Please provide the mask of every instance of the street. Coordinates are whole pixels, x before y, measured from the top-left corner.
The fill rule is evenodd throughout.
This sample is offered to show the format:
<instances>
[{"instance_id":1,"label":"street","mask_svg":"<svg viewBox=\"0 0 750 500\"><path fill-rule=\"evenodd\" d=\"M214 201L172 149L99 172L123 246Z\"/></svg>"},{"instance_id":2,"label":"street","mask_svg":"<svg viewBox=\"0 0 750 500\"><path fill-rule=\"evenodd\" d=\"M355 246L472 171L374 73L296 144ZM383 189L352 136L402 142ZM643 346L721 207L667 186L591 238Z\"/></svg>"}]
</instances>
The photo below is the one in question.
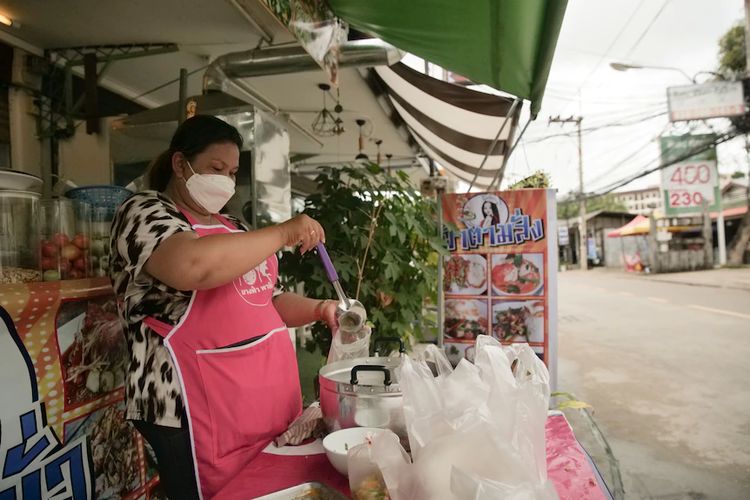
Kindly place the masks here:
<instances>
[{"instance_id":1,"label":"street","mask_svg":"<svg viewBox=\"0 0 750 500\"><path fill-rule=\"evenodd\" d=\"M587 272L571 271L559 273L559 390L569 392L593 406L593 416L609 442L620 464L626 499L746 499L750 496L750 291L746 290L660 282L616 272L595 270Z\"/></svg>"}]
</instances>

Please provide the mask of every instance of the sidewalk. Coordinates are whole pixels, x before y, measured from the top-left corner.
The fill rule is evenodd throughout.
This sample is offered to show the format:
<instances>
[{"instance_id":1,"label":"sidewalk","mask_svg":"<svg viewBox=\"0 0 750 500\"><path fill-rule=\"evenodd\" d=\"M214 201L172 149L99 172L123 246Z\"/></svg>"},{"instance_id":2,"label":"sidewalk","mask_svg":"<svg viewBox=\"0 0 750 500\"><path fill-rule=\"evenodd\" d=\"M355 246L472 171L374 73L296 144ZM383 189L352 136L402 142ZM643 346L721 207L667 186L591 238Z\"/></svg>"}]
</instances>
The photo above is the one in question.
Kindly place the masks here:
<instances>
[{"instance_id":1,"label":"sidewalk","mask_svg":"<svg viewBox=\"0 0 750 500\"><path fill-rule=\"evenodd\" d=\"M750 292L750 268L743 268L729 269L724 268L720 269L706 270L687 272L658 274L650 275L638 275L642 278L654 281L697 286L745 290Z\"/></svg>"}]
</instances>

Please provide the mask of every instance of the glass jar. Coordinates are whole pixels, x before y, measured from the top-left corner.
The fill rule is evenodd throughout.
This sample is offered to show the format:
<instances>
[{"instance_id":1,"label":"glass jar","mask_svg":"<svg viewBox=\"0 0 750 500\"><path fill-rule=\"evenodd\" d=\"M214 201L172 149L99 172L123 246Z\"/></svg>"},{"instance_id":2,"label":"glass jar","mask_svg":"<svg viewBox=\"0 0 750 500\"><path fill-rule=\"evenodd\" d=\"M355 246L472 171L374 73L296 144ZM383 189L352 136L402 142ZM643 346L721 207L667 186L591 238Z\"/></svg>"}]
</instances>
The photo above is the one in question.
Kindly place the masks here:
<instances>
[{"instance_id":1,"label":"glass jar","mask_svg":"<svg viewBox=\"0 0 750 500\"><path fill-rule=\"evenodd\" d=\"M112 209L104 207L93 207L92 213L91 254L92 268L93 276L100 277L108 276L110 243L110 235L112 220Z\"/></svg>"},{"instance_id":2,"label":"glass jar","mask_svg":"<svg viewBox=\"0 0 750 500\"><path fill-rule=\"evenodd\" d=\"M0 190L0 284L17 283L40 281L42 276L40 268L39 255L39 205L40 195L32 192L5 190Z\"/></svg>"},{"instance_id":3,"label":"glass jar","mask_svg":"<svg viewBox=\"0 0 750 500\"><path fill-rule=\"evenodd\" d=\"M51 281L71 279L82 279L92 276L92 265L90 255L90 243L92 216L92 210L90 204L80 201L60 198L41 201L42 210L41 247L41 265L44 281Z\"/></svg>"}]
</instances>

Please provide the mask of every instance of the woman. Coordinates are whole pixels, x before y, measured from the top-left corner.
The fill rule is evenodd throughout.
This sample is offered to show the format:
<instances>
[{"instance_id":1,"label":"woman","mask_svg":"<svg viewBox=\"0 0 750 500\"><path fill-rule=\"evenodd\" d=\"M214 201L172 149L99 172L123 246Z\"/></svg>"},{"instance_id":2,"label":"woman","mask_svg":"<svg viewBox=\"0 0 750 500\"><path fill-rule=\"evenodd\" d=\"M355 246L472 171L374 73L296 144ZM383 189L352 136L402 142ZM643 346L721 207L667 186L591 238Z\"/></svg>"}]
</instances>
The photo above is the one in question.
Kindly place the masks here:
<instances>
[{"instance_id":1,"label":"woman","mask_svg":"<svg viewBox=\"0 0 750 500\"><path fill-rule=\"evenodd\" d=\"M304 214L277 225L249 232L237 219L217 213L233 195L242 139L236 129L216 117L198 115L183 122L174 134L169 149L157 158L148 172L151 189L134 195L120 207L113 223L110 272L126 325L130 359L126 384L127 416L155 451L163 486L171 499L211 498L273 439L283 433L301 412L301 395L295 353L286 328L323 320L334 328L336 302L310 299L276 290L278 263L275 255L281 248L297 246L303 254L326 238L322 226Z\"/></svg>"},{"instance_id":2,"label":"woman","mask_svg":"<svg viewBox=\"0 0 750 500\"><path fill-rule=\"evenodd\" d=\"M485 201L482 205L482 221L479 226L483 228L499 224L500 220L499 212L496 204L490 201Z\"/></svg>"}]
</instances>

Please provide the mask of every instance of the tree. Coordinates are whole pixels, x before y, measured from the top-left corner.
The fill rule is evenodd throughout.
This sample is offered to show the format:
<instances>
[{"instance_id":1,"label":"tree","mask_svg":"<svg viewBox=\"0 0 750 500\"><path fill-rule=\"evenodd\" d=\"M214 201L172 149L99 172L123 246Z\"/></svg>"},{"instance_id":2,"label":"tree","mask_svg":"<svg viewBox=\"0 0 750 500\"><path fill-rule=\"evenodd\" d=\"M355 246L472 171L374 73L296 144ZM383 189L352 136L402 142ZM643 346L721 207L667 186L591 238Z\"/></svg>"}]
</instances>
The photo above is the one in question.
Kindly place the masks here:
<instances>
[{"instance_id":1,"label":"tree","mask_svg":"<svg viewBox=\"0 0 750 500\"><path fill-rule=\"evenodd\" d=\"M726 32L719 41L719 73L725 75L731 75L737 77L744 75L746 68L745 41L745 29L743 24L737 24Z\"/></svg>"},{"instance_id":2,"label":"tree","mask_svg":"<svg viewBox=\"0 0 750 500\"><path fill-rule=\"evenodd\" d=\"M368 164L365 168L352 166L320 168L321 174L316 178L317 192L306 199L305 212L326 228L326 246L346 292L363 303L374 326L373 337L398 337L408 343L421 336L425 299L434 304L437 294L437 261L439 253L447 253L436 226L436 205L432 199L421 197L402 170L391 175L375 164ZM315 297L333 297L335 293L317 256L312 251L302 256L297 252L285 252L282 257L282 284L290 290L303 283L307 293ZM328 353L332 336L324 325L317 323L312 327L313 341L307 345L311 352L317 346L322 353Z\"/></svg>"},{"instance_id":3,"label":"tree","mask_svg":"<svg viewBox=\"0 0 750 500\"><path fill-rule=\"evenodd\" d=\"M731 178L734 179L738 179L743 178L747 175L744 172L740 171L736 171L732 173Z\"/></svg>"},{"instance_id":4,"label":"tree","mask_svg":"<svg viewBox=\"0 0 750 500\"><path fill-rule=\"evenodd\" d=\"M618 212L627 212L627 209L623 203L617 199L615 195L610 194L588 198L586 201L586 211L589 213L602 210ZM579 216L579 204L578 200L561 201L558 205L558 219L567 219Z\"/></svg>"},{"instance_id":5,"label":"tree","mask_svg":"<svg viewBox=\"0 0 750 500\"><path fill-rule=\"evenodd\" d=\"M744 76L746 69L745 28L743 24L738 24L727 31L719 41L719 73L737 78ZM737 231L728 246L727 262L731 265L741 265L750 240L750 185L747 194L748 211L742 219ZM746 133L750 132L750 118L746 113L744 116L730 120L734 127L740 131Z\"/></svg>"}]
</instances>

